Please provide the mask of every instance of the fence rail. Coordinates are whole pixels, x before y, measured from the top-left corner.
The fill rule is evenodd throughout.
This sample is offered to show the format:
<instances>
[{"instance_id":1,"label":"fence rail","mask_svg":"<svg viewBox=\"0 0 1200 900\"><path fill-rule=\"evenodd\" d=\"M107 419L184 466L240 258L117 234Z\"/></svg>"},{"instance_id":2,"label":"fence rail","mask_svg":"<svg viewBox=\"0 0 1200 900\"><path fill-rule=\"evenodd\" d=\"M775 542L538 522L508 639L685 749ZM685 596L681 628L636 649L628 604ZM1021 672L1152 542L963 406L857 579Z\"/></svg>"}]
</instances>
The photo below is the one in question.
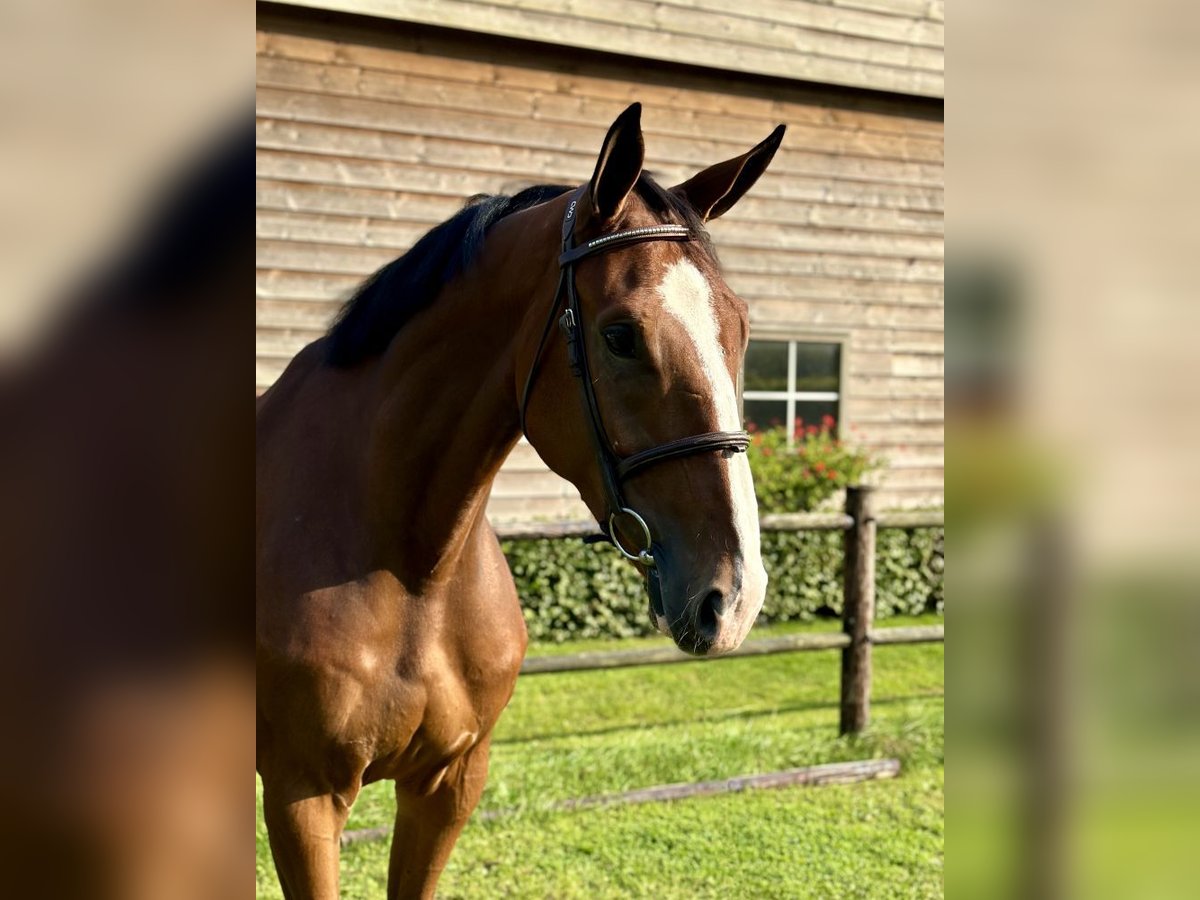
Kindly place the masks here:
<instances>
[{"instance_id":1,"label":"fence rail","mask_svg":"<svg viewBox=\"0 0 1200 900\"><path fill-rule=\"evenodd\" d=\"M499 523L493 527L500 538L518 540L553 539L568 537L585 537L599 534L598 527L594 521L577 521L534 523ZM766 532L812 530L852 530L855 521L847 513L783 513L779 514L765 514L760 517L760 530ZM896 511L880 513L876 516L877 528L944 527L944 512L939 510L927 511Z\"/></svg>"},{"instance_id":2,"label":"fence rail","mask_svg":"<svg viewBox=\"0 0 1200 900\"><path fill-rule=\"evenodd\" d=\"M871 487L848 487L845 513L803 513L762 515L760 523L762 531L840 530L845 533L844 595L842 632L801 634L750 641L721 659L736 658L790 652L841 649L840 730L842 734L862 732L869 724L873 645L945 642L943 625L872 629L875 603L875 561L876 533L879 528L945 527L943 511L874 513ZM670 646L643 650L590 652L527 658L520 671L526 675L693 662L698 659ZM500 537L510 539L544 539L594 535L598 529L592 521L526 525L496 526Z\"/></svg>"},{"instance_id":3,"label":"fence rail","mask_svg":"<svg viewBox=\"0 0 1200 900\"><path fill-rule=\"evenodd\" d=\"M599 651L527 658L521 669L522 675L545 674L559 672L597 670L649 665L673 664L706 661L701 658L689 655L671 646L657 648L623 651ZM721 659L769 655L790 652L841 649L850 645L851 638L842 632L791 635L748 641ZM944 626L932 625L875 629L870 631L870 642L875 645L884 645L944 642Z\"/></svg>"}]
</instances>

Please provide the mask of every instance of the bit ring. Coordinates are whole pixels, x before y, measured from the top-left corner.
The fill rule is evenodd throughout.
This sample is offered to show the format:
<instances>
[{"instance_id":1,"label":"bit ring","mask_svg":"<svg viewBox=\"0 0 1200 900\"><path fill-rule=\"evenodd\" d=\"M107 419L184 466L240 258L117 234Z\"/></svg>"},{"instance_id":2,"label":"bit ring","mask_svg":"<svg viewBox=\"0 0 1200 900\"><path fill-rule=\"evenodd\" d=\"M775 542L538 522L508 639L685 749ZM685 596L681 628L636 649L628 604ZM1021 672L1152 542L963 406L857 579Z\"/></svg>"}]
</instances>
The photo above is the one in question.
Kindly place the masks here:
<instances>
[{"instance_id":1,"label":"bit ring","mask_svg":"<svg viewBox=\"0 0 1200 900\"><path fill-rule=\"evenodd\" d=\"M611 513L608 520L609 535L613 543L622 555L629 560L639 563L648 568L652 568L656 565L654 558L650 551L652 544L650 529L644 519L633 509L626 507L622 507L618 511ZM644 548L634 554L627 550L622 545L614 526L616 518L621 515L631 516L642 529Z\"/></svg>"}]
</instances>

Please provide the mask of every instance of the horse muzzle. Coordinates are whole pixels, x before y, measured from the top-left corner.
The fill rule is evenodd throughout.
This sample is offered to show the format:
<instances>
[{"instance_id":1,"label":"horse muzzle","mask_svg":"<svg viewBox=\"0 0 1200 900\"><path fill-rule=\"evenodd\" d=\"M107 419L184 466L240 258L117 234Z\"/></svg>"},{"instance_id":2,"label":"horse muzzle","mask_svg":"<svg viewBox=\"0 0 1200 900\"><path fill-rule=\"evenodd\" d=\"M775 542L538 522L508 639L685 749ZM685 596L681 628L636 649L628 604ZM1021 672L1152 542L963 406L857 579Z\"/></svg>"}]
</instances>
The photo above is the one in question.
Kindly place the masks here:
<instances>
[{"instance_id":1,"label":"horse muzzle","mask_svg":"<svg viewBox=\"0 0 1200 900\"><path fill-rule=\"evenodd\" d=\"M746 577L748 566L740 556L726 560L706 577L697 577L695 570L683 571L672 564L670 556L656 543L654 550L657 565L646 573L651 618L658 630L671 638L682 651L697 656L718 656L736 649L741 644L761 609L765 595L766 576L760 559L754 559L752 577Z\"/></svg>"}]
</instances>

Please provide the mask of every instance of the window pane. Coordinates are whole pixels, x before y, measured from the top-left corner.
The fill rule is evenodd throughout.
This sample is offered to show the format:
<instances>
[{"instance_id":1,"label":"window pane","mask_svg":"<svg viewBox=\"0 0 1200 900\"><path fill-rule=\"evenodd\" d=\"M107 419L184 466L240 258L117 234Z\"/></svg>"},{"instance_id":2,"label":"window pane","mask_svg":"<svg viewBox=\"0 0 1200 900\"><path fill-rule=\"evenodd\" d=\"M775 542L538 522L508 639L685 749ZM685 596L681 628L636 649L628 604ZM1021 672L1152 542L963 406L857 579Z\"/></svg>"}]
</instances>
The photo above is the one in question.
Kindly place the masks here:
<instances>
[{"instance_id":1,"label":"window pane","mask_svg":"<svg viewBox=\"0 0 1200 900\"><path fill-rule=\"evenodd\" d=\"M796 381L795 390L800 392L811 391L839 391L838 381L840 368L840 345L835 343L814 343L798 342L796 356Z\"/></svg>"},{"instance_id":2,"label":"window pane","mask_svg":"<svg viewBox=\"0 0 1200 900\"><path fill-rule=\"evenodd\" d=\"M755 425L760 430L782 424L786 415L786 401L752 400L744 400L744 417L747 423Z\"/></svg>"},{"instance_id":3,"label":"window pane","mask_svg":"<svg viewBox=\"0 0 1200 900\"><path fill-rule=\"evenodd\" d=\"M797 401L795 405L796 416L806 428L823 426L826 416L830 417L835 421L831 431L837 436L836 423L838 416L838 401Z\"/></svg>"},{"instance_id":4,"label":"window pane","mask_svg":"<svg viewBox=\"0 0 1200 900\"><path fill-rule=\"evenodd\" d=\"M773 341L751 340L745 357L743 390L753 391L758 390L787 391L787 341Z\"/></svg>"}]
</instances>

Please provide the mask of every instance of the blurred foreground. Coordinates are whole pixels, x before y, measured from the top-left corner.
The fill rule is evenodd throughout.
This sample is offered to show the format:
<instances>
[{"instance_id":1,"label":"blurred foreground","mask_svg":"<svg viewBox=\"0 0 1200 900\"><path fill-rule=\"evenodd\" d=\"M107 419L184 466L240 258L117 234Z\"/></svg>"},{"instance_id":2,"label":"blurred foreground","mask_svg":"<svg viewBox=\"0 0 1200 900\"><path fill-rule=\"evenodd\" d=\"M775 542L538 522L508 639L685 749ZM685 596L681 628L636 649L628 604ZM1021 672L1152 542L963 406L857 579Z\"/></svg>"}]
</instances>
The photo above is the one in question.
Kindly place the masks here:
<instances>
[{"instance_id":1,"label":"blurred foreground","mask_svg":"<svg viewBox=\"0 0 1200 900\"><path fill-rule=\"evenodd\" d=\"M250 581L252 468L247 383L234 348L246 344L251 307L240 299L251 262L248 240L233 231L238 198L248 198L252 179L248 54L240 67L234 44L248 39L250 21L234 22L220 4L130 3L116 7L85 4L9 4L0 41L7 127L0 143L0 259L0 567L6 588L0 608L0 858L5 874L4 897L164 898L249 896L253 847L247 792L254 751Z\"/></svg>"},{"instance_id":2,"label":"blurred foreground","mask_svg":"<svg viewBox=\"0 0 1200 900\"><path fill-rule=\"evenodd\" d=\"M1200 151L1200 12L1193 3L1071 5L976 3L955 11L951 62L948 321L951 558L949 662L951 763L947 889L952 897L1194 897L1200 874L1196 845L1200 802L1200 517L1195 510L1200 484L1200 301L1200 232L1195 225Z\"/></svg>"}]
</instances>

